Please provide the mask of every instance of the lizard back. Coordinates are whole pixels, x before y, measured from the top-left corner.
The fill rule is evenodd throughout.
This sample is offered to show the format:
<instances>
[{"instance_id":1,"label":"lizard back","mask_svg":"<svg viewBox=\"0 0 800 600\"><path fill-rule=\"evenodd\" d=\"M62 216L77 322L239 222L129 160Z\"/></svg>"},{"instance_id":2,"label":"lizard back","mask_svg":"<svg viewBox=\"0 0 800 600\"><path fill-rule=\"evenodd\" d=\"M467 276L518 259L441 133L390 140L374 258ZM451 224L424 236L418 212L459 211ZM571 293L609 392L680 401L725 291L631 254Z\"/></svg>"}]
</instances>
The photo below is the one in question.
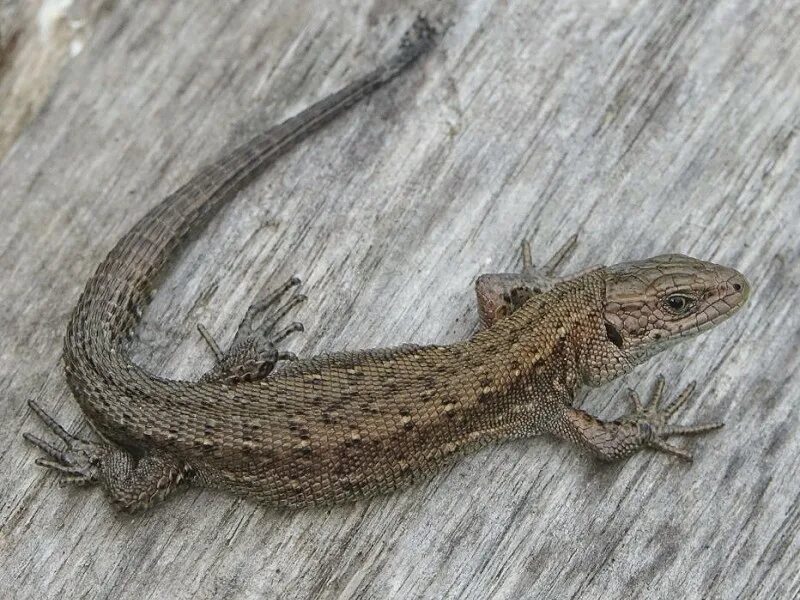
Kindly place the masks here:
<instances>
[{"instance_id":1,"label":"lizard back","mask_svg":"<svg viewBox=\"0 0 800 600\"><path fill-rule=\"evenodd\" d=\"M230 385L220 382L168 382L158 394L126 400L127 434L146 447L154 447L182 459L205 485L230 489L263 502L295 507L364 497L401 487L411 480L435 472L456 457L489 443L534 432L529 424L544 417L551 406L540 401L532 405L530 398L552 398L554 415L563 396L553 387L574 388L575 346L570 336L587 327L602 328L595 315L603 299L604 281L602 271L596 271L535 298L496 327L481 332L469 340L451 345L403 346L393 348L329 354L291 363L263 380ZM156 427L153 423L169 423L169 427ZM564 315L561 320L543 316Z\"/></svg>"}]
</instances>

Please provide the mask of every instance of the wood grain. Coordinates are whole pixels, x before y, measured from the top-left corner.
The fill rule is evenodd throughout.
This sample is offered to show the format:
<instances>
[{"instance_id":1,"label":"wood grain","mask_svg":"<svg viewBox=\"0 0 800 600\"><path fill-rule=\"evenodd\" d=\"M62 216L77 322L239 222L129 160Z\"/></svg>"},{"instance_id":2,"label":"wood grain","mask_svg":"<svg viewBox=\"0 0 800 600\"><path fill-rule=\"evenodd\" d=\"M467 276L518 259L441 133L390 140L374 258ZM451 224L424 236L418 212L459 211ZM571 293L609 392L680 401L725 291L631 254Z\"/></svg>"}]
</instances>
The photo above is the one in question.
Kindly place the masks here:
<instances>
[{"instance_id":1,"label":"wood grain","mask_svg":"<svg viewBox=\"0 0 800 600\"><path fill-rule=\"evenodd\" d=\"M800 140L800 5L796 2L694 2L532 3L526 0L282 2L105 2L84 25L85 45L49 79L45 103L15 136L0 166L0 495L0 589L17 598L388 598L792 598L800 595L800 352ZM697 458L691 466L648 452L619 465L604 466L549 437L497 446L465 460L425 485L371 502L295 513L264 509L220 493L191 489L142 516L117 516L97 490L66 488L32 464L37 453L22 442L21 432L40 429L24 402L33 396L76 430L85 427L60 371L61 340L68 316L86 279L122 233L204 161L259 127L288 115L364 70L392 46L420 8L448 27L437 50L420 68L286 157L224 210L180 257L160 287L136 342L137 360L164 376L194 377L212 362L193 325L199 320L221 339L229 339L252 299L294 272L302 276L311 299L300 315L308 332L291 345L297 353L461 339L476 327L471 284L478 273L516 268L518 242L529 235L541 259L577 230L581 244L568 269L677 251L732 266L748 275L755 290L747 310L714 331L658 357L625 380L588 393L583 406L606 418L623 412L626 384L645 390L658 371L667 374L675 388L697 377L700 395L682 415L688 420L723 418L723 431L691 441Z\"/></svg>"}]
</instances>

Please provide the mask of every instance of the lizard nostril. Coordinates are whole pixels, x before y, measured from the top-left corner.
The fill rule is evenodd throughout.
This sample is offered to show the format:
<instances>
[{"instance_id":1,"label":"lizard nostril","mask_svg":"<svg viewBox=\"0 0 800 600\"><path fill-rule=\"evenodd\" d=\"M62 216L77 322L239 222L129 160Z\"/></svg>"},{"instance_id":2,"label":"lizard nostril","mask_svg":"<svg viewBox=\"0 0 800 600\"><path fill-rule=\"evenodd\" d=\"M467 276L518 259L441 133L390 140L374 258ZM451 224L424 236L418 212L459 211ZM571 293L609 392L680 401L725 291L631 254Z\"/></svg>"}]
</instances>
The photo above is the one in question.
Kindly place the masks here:
<instances>
[{"instance_id":1,"label":"lizard nostril","mask_svg":"<svg viewBox=\"0 0 800 600\"><path fill-rule=\"evenodd\" d=\"M741 284L737 283L733 284L734 291L741 291L742 287Z\"/></svg>"}]
</instances>

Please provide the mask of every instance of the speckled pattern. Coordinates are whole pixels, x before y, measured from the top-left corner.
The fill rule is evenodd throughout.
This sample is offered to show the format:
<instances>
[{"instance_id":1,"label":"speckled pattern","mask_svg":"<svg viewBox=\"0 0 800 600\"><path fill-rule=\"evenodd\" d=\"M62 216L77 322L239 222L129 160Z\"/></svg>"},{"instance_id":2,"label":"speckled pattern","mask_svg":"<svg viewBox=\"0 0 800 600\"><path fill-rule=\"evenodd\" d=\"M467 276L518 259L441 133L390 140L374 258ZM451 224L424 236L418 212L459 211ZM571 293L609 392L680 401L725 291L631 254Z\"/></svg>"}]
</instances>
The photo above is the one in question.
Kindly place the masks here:
<instances>
[{"instance_id":1,"label":"speckled pattern","mask_svg":"<svg viewBox=\"0 0 800 600\"><path fill-rule=\"evenodd\" d=\"M262 376L239 380L207 377L198 382L172 381L153 376L130 361L124 348L127 335L134 328L156 277L180 242L275 157L401 72L431 45L432 31L421 19L404 40L400 52L383 67L260 136L210 166L145 216L115 247L87 285L69 324L64 349L67 380L83 412L104 440L100 445L69 436L35 404L34 409L68 446L63 451L28 433L27 438L50 456L38 463L64 473L72 482L99 484L118 507L127 510L145 508L185 482L222 488L263 503L294 507L351 500L397 489L442 467L455 457L491 442L548 432L571 441L605 459L619 459L648 446L689 458L664 440L667 435L701 433L717 427L715 423L676 428L665 421L680 404L640 406L622 420L605 422L570 406L578 387L603 383L618 376L672 342L700 332L734 313L747 300L748 284L736 271L680 255L668 255L609 268L598 268L542 288L524 289L524 300L505 308L505 316L467 341L445 346L412 346L327 355L295 362ZM497 307L505 296L485 300Z\"/></svg>"}]
</instances>

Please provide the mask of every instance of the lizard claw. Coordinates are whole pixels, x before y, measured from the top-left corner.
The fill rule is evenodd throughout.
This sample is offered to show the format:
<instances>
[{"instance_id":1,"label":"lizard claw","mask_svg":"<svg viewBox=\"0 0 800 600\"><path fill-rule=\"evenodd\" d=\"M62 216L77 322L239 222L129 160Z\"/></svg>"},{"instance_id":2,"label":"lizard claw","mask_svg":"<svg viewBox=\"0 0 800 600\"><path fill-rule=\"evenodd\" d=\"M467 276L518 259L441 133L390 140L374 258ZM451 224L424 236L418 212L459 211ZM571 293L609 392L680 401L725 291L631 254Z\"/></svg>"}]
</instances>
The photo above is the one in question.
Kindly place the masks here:
<instances>
[{"instance_id":1,"label":"lizard claw","mask_svg":"<svg viewBox=\"0 0 800 600\"><path fill-rule=\"evenodd\" d=\"M249 307L243 325L247 324L254 330L258 327L256 320L270 309L274 307L287 291L301 284L301 280L297 277L293 276L279 288L262 300L255 303ZM282 305L274 309L271 315L264 319L272 327L295 306L308 299L305 295L294 293L289 300Z\"/></svg>"},{"instance_id":2,"label":"lizard claw","mask_svg":"<svg viewBox=\"0 0 800 600\"><path fill-rule=\"evenodd\" d=\"M629 399L633 406L633 412L620 420L636 424L639 428L641 439L643 445L678 457L687 461L693 460L692 454L667 442L665 438L674 435L693 435L705 433L723 427L723 422L715 422L692 425L671 425L668 421L691 397L696 387L696 382L689 383L676 398L662 406L662 401L665 382L665 378L659 374L654 384L647 405L643 405L637 392L632 389L628 390Z\"/></svg>"},{"instance_id":3,"label":"lizard claw","mask_svg":"<svg viewBox=\"0 0 800 600\"><path fill-rule=\"evenodd\" d=\"M28 433L23 434L24 439L41 450L46 455L36 459L35 464L60 473L60 485L74 484L82 486L97 484L103 489L117 508L128 512L148 507L155 501L161 499L174 490L192 472L189 467L155 450L137 457L115 447L85 440L69 433L49 415L34 400L29 400L29 406L43 422L64 443L58 447L43 439Z\"/></svg>"},{"instance_id":4,"label":"lizard claw","mask_svg":"<svg viewBox=\"0 0 800 600\"><path fill-rule=\"evenodd\" d=\"M203 381L222 380L233 383L263 379L271 373L279 361L290 361L298 359L294 353L279 350L277 346L292 334L304 331L302 323L296 321L281 329L277 329L278 323L296 306L306 301L307 296L295 292L281 304L280 301L289 290L300 285L300 280L296 277L292 277L279 288L260 301L253 304L248 310L232 342L226 351L222 351L213 337L202 325L198 324L199 331L213 352L217 360L216 366L202 377Z\"/></svg>"},{"instance_id":5,"label":"lizard claw","mask_svg":"<svg viewBox=\"0 0 800 600\"><path fill-rule=\"evenodd\" d=\"M306 301L307 297L302 294L294 293L280 305L280 299L291 289L301 284L299 277L292 277L279 288L260 301L250 306L232 342L226 351L222 351L212 336L202 324L197 325L198 330L209 346L216 357L217 365L202 377L207 380L223 379L231 383L247 380L262 379L272 372L278 362L282 360L296 360L296 356L291 352L281 351L276 347L292 334L304 331L302 323L294 322L281 330L276 329L279 322L296 306Z\"/></svg>"},{"instance_id":6,"label":"lizard claw","mask_svg":"<svg viewBox=\"0 0 800 600\"><path fill-rule=\"evenodd\" d=\"M58 448L47 441L27 432L23 434L24 439L44 452L46 457L36 458L35 464L58 472L64 475L63 482L84 485L98 482L100 475L100 465L105 452L102 446L75 436L68 432L49 415L34 400L29 400L28 404L33 411L54 434L64 442L66 449Z\"/></svg>"},{"instance_id":7,"label":"lizard claw","mask_svg":"<svg viewBox=\"0 0 800 600\"><path fill-rule=\"evenodd\" d=\"M544 278L555 278L560 265L567 260L573 253L577 246L578 234L576 233L569 237L566 241L556 252L543 266L539 267L534 266L532 259L531 247L529 239L524 239L522 243L521 253L522 259L522 274L536 276Z\"/></svg>"},{"instance_id":8,"label":"lizard claw","mask_svg":"<svg viewBox=\"0 0 800 600\"><path fill-rule=\"evenodd\" d=\"M262 300L251 305L242 321L230 347L230 349L250 339L256 339L263 345L272 347L282 341L292 333L304 331L301 323L293 322L286 330L279 332L274 332L278 322L290 312L293 308L307 300L307 296L297 293L292 294L283 304L278 305L281 298L291 289L301 285L301 280L296 277L291 277L286 283Z\"/></svg>"}]
</instances>

